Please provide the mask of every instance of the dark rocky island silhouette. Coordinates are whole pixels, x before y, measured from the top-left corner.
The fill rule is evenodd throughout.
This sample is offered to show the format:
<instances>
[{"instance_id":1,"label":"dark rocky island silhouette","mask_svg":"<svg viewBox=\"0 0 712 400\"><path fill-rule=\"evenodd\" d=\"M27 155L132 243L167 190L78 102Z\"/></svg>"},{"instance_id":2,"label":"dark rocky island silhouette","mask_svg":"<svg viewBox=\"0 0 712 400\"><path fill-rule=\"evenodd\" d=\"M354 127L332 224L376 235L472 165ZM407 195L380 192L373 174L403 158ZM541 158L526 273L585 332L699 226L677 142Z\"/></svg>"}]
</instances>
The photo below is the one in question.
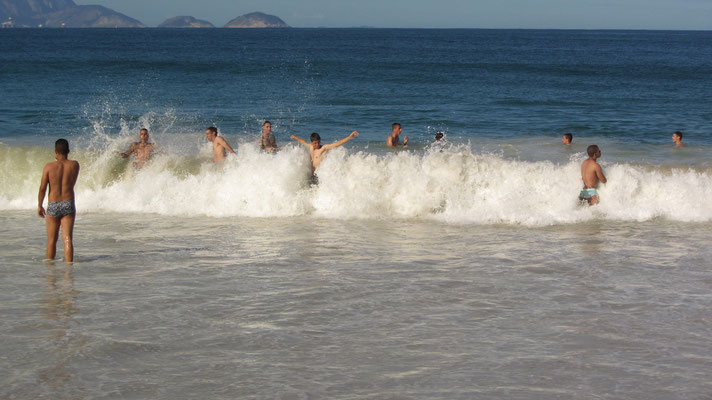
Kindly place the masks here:
<instances>
[{"instance_id":1,"label":"dark rocky island silhouette","mask_svg":"<svg viewBox=\"0 0 712 400\"><path fill-rule=\"evenodd\" d=\"M191 16L179 16L170 18L165 21L158 26L158 28L216 28L213 24L207 21L197 19Z\"/></svg>"},{"instance_id":2,"label":"dark rocky island silhouette","mask_svg":"<svg viewBox=\"0 0 712 400\"><path fill-rule=\"evenodd\" d=\"M0 22L3 27L44 27L55 28L59 27L76 28L145 28L144 23L108 8L97 5L78 5L72 0L0 0ZM259 12L253 12L235 18L226 24L225 28L290 28L280 17ZM164 28L215 28L210 22L199 20L191 16L179 16L166 20L157 27Z\"/></svg>"},{"instance_id":3,"label":"dark rocky island silhouette","mask_svg":"<svg viewBox=\"0 0 712 400\"><path fill-rule=\"evenodd\" d=\"M22 27L35 27L39 26L50 27L95 28L99 27L106 28L146 27L141 22L103 6L93 5L76 5L73 0L0 0L0 22L11 21L13 26Z\"/></svg>"},{"instance_id":4,"label":"dark rocky island silhouette","mask_svg":"<svg viewBox=\"0 0 712 400\"><path fill-rule=\"evenodd\" d=\"M105 7L96 5L82 5L68 8L48 15L45 25L47 27L93 28L143 28L146 26L139 21Z\"/></svg>"},{"instance_id":5,"label":"dark rocky island silhouette","mask_svg":"<svg viewBox=\"0 0 712 400\"><path fill-rule=\"evenodd\" d=\"M254 12L240 16L228 22L224 27L229 28L289 28L290 26L277 16L265 14L260 12Z\"/></svg>"}]
</instances>

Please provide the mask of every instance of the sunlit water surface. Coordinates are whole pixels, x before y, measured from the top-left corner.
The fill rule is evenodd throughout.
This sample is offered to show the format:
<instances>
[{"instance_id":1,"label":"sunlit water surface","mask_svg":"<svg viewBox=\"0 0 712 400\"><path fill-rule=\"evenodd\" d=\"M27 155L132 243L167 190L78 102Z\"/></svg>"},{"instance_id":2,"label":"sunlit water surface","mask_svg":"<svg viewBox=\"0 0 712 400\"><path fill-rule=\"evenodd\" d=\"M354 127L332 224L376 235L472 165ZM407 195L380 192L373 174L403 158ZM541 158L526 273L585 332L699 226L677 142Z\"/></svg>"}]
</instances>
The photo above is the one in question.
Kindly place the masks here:
<instances>
[{"instance_id":1,"label":"sunlit water surface","mask_svg":"<svg viewBox=\"0 0 712 400\"><path fill-rule=\"evenodd\" d=\"M418 220L345 220L310 217L280 218L184 218L142 214L85 214L78 217L75 240L77 263L43 262L44 224L26 211L9 211L0 215L0 291L2 318L0 322L0 398L184 399L205 398L334 398L701 399L712 393L709 371L712 364L712 278L709 272L711 225L654 221L640 223L591 220L581 224L530 228L513 225L450 225Z\"/></svg>"}]
</instances>

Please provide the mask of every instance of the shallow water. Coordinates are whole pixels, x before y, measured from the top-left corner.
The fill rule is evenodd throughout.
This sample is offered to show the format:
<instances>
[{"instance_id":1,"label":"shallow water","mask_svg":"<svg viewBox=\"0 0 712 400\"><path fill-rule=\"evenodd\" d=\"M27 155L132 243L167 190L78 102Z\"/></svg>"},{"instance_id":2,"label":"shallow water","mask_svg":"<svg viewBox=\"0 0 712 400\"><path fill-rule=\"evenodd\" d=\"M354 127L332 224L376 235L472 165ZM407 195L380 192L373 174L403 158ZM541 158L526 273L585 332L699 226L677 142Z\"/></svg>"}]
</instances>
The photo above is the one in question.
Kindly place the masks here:
<instances>
[{"instance_id":1,"label":"shallow water","mask_svg":"<svg viewBox=\"0 0 712 400\"><path fill-rule=\"evenodd\" d=\"M635 223L594 220L582 224L532 228L505 225L467 226L415 221L369 220L336 221L311 217L277 218L177 218L148 214L84 214L78 218L75 241L77 263L42 262L43 222L25 212L7 212L2 215L0 286L2 302L1 338L3 373L0 398L194 398L198 397L257 398L469 398L473 397L663 399L702 398L712 391L709 379L712 296L709 272L711 225L656 222Z\"/></svg>"}]
</instances>

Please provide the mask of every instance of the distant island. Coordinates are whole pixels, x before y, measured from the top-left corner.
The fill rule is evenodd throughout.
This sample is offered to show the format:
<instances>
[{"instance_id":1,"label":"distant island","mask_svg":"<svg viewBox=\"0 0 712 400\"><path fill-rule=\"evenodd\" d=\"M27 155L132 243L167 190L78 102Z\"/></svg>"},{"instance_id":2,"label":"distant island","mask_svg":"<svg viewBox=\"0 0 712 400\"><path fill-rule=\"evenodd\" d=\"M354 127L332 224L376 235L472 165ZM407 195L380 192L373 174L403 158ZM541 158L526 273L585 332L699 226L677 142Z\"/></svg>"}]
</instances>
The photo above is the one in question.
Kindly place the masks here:
<instances>
[{"instance_id":1,"label":"distant island","mask_svg":"<svg viewBox=\"0 0 712 400\"><path fill-rule=\"evenodd\" d=\"M179 16L170 18L165 21L158 26L158 28L216 28L213 24L207 21L197 19L191 16Z\"/></svg>"},{"instance_id":2,"label":"distant island","mask_svg":"<svg viewBox=\"0 0 712 400\"><path fill-rule=\"evenodd\" d=\"M283 20L276 16L266 14L259 12L254 12L240 16L228 22L224 27L227 28L291 28Z\"/></svg>"},{"instance_id":3,"label":"distant island","mask_svg":"<svg viewBox=\"0 0 712 400\"><path fill-rule=\"evenodd\" d=\"M5 28L32 28L36 27L63 28L146 28L144 24L137 20L108 8L98 5L78 5L72 0L0 0L0 27ZM233 19L223 26L226 28L291 28L280 17L259 12L252 12ZM166 20L157 27L161 28L216 28L212 23L189 16L177 16Z\"/></svg>"},{"instance_id":4,"label":"distant island","mask_svg":"<svg viewBox=\"0 0 712 400\"><path fill-rule=\"evenodd\" d=\"M0 0L0 22L3 27L57 27L80 28L142 28L146 26L139 21L105 7L97 5L77 5L71 0Z\"/></svg>"}]
</instances>

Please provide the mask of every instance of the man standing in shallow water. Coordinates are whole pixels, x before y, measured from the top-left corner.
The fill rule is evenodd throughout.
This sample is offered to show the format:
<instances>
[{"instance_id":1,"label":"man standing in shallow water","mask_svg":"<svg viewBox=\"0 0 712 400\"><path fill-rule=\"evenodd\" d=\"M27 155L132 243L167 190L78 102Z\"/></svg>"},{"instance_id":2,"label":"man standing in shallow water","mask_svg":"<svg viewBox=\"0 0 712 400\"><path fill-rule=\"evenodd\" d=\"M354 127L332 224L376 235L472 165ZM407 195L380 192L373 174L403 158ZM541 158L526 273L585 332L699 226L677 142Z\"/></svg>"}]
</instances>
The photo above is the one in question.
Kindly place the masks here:
<instances>
[{"instance_id":1,"label":"man standing in shallow water","mask_svg":"<svg viewBox=\"0 0 712 400\"><path fill-rule=\"evenodd\" d=\"M127 158L133 154L135 158L134 165L137 168L141 168L150 158L155 149L155 144L149 142L149 134L146 128L140 130L140 142L134 142L126 152L116 154L123 158Z\"/></svg>"},{"instance_id":2,"label":"man standing in shallow water","mask_svg":"<svg viewBox=\"0 0 712 400\"><path fill-rule=\"evenodd\" d=\"M236 153L230 146L224 138L218 136L218 131L216 127L208 127L205 133L208 140L212 143L213 153L214 162L220 162L226 155L226 151L228 151L232 154Z\"/></svg>"},{"instance_id":3,"label":"man standing in shallow water","mask_svg":"<svg viewBox=\"0 0 712 400\"><path fill-rule=\"evenodd\" d=\"M601 157L601 151L597 145L590 145L587 149L588 159L583 162L581 168L581 175L584 186L579 196L579 201L587 201L589 205L593 205L598 204L600 200L596 189L598 185L599 181L605 184L607 181L600 166L596 161L597 159Z\"/></svg>"},{"instance_id":4,"label":"man standing in shallow water","mask_svg":"<svg viewBox=\"0 0 712 400\"><path fill-rule=\"evenodd\" d=\"M64 257L66 262L73 262L73 230L76 213L74 201L74 188L80 168L78 161L68 160L69 147L68 140L60 139L55 142L55 161L45 165L42 175L38 198L38 215L46 220L47 240L46 259L54 259L56 255L56 244L61 226L62 235L64 246ZM46 212L43 207L44 197L49 184L48 206Z\"/></svg>"},{"instance_id":5,"label":"man standing in shallow water","mask_svg":"<svg viewBox=\"0 0 712 400\"><path fill-rule=\"evenodd\" d=\"M301 144L309 148L310 156L312 164L312 183L316 184L318 181L315 172L322 161L325 154L330 150L344 144L353 138L359 135L358 131L353 131L350 135L345 138L331 144L321 145L321 139L318 133L312 133L310 137L311 143L308 143L304 140L294 135L290 135L290 139L298 141Z\"/></svg>"}]
</instances>

